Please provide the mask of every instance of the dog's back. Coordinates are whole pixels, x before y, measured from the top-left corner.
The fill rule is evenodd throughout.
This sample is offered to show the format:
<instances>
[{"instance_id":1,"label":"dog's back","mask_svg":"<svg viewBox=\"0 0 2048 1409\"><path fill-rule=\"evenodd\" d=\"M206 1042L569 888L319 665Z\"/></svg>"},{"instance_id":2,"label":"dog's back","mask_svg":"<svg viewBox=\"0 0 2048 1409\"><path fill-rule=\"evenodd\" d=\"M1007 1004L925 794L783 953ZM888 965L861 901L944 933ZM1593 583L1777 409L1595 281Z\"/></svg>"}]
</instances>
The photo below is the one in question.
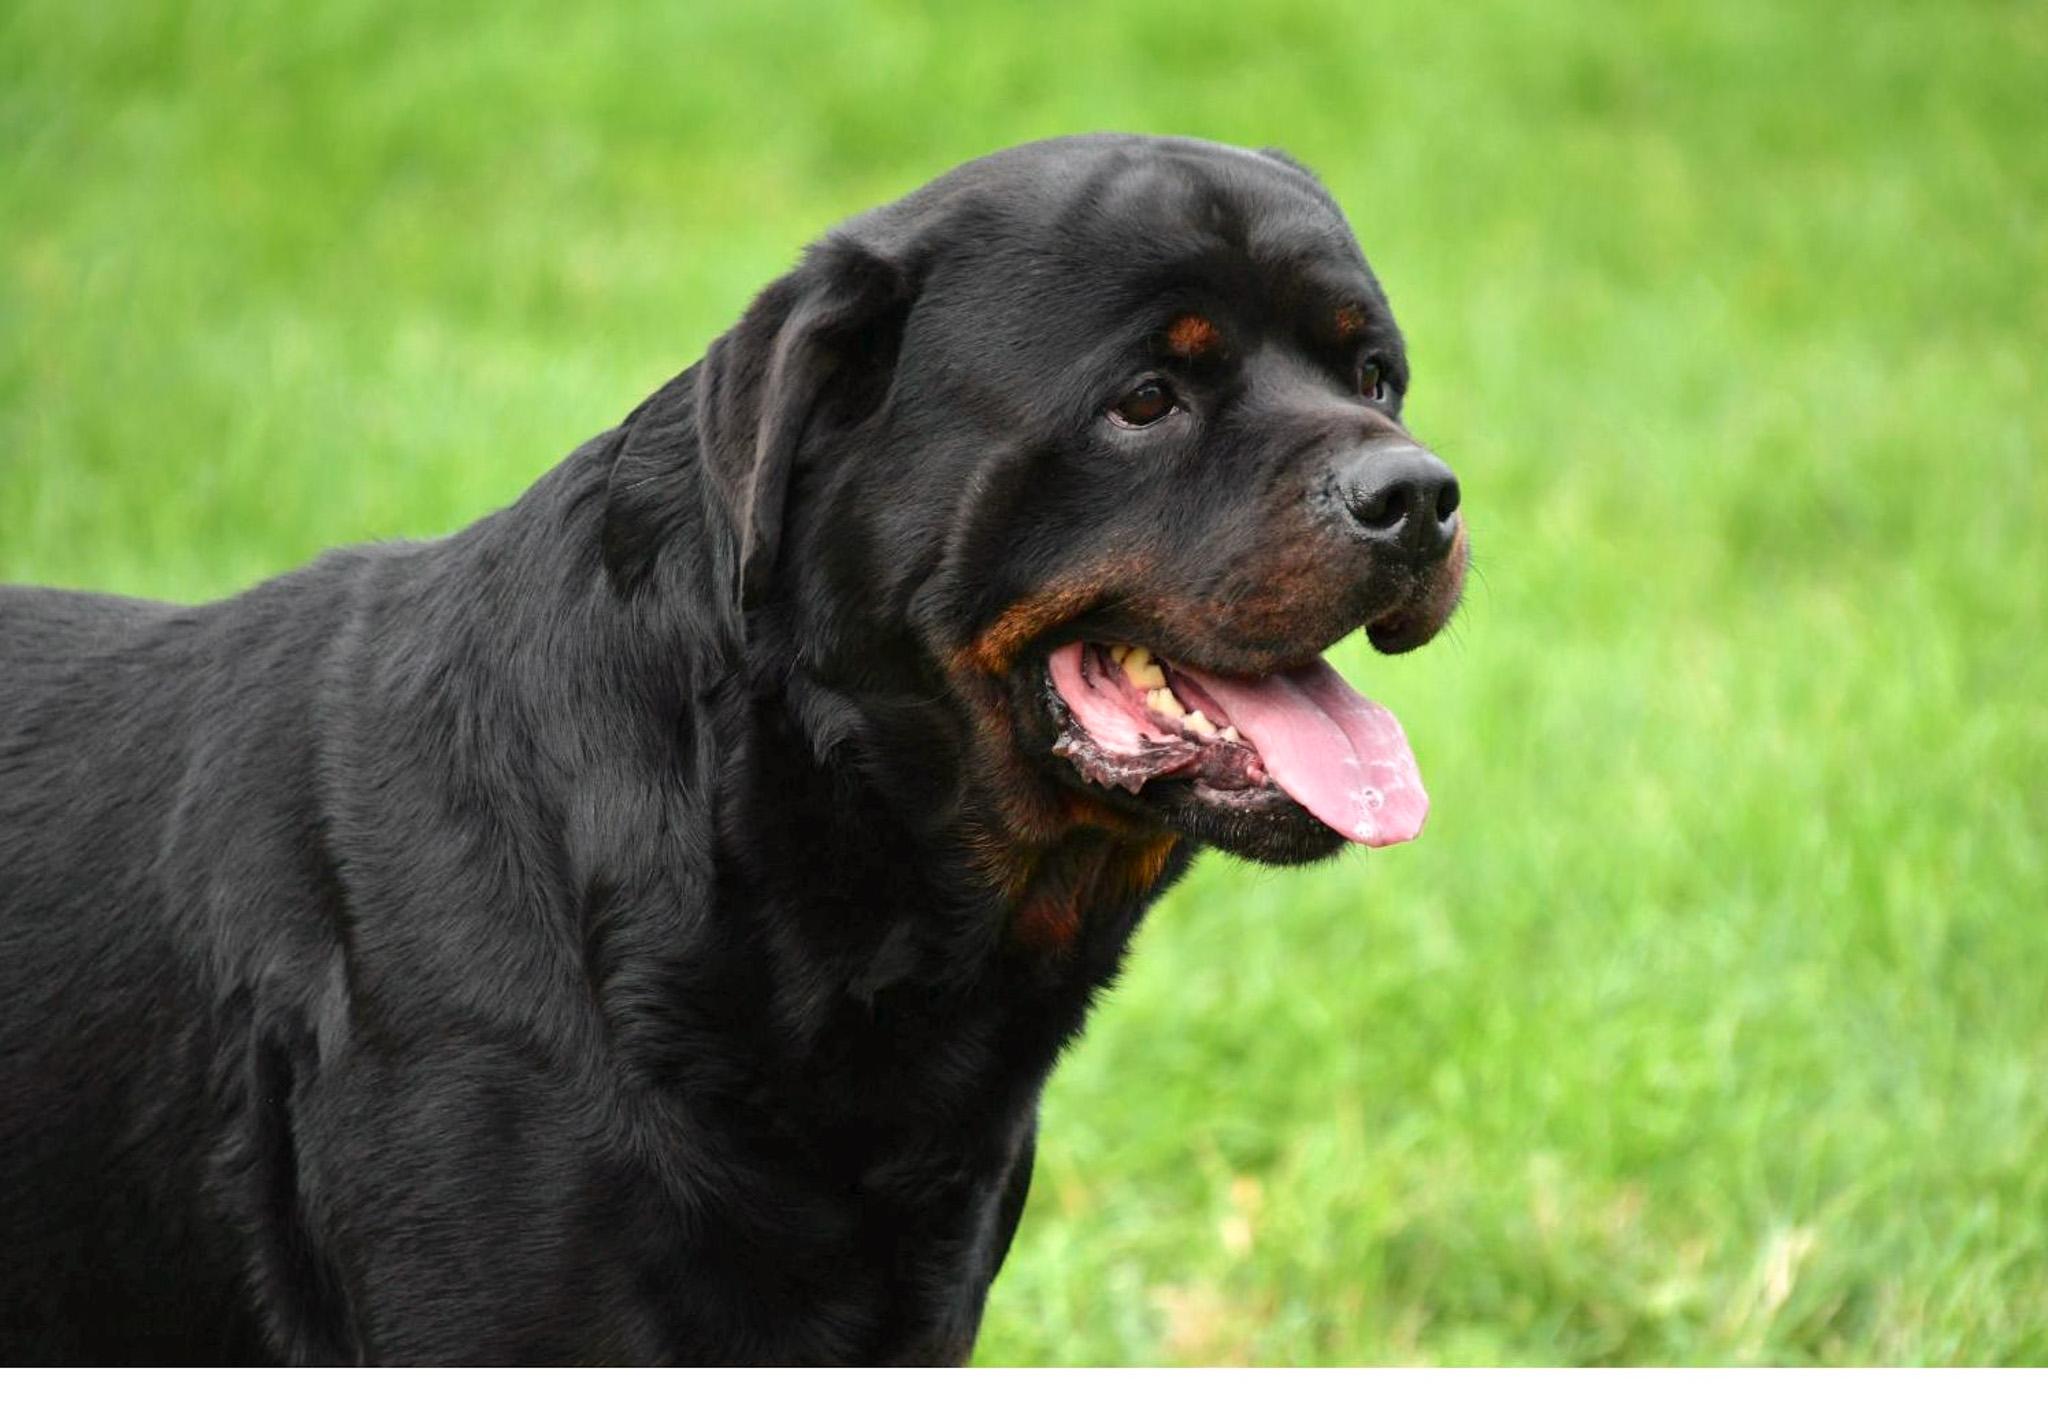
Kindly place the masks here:
<instances>
[{"instance_id":1,"label":"dog's back","mask_svg":"<svg viewBox=\"0 0 2048 1409\"><path fill-rule=\"evenodd\" d=\"M240 1288L249 1272L229 1228L263 1215L250 1205L265 1177L244 1127L265 1117L251 1102L254 1053L233 1027L241 981L218 971L206 943L211 868L273 865L293 844L276 833L273 776L292 767L284 702L305 696L312 642L294 643L261 594L302 595L280 583L233 601L197 609L53 590L0 587L0 973L0 1351L0 1360L231 1361L263 1356L263 1343ZM237 813L257 854L232 858Z\"/></svg>"}]
</instances>

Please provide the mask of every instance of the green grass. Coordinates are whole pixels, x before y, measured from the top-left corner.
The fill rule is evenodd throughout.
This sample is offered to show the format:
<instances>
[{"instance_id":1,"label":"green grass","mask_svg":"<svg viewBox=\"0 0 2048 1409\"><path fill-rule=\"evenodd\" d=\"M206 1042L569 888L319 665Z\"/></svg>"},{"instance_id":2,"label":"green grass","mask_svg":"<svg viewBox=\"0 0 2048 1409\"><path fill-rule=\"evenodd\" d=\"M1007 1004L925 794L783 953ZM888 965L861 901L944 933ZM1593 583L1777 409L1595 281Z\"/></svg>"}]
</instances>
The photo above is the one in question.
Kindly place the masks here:
<instances>
[{"instance_id":1,"label":"green grass","mask_svg":"<svg viewBox=\"0 0 2048 1409\"><path fill-rule=\"evenodd\" d=\"M1482 573L1452 634L1416 658L1343 662L1406 720L1437 807L1419 845L1292 874L1208 861L1142 931L1129 975L1051 1086L1034 1204L987 1315L984 1362L2040 1362L2048 1359L2048 486L2048 11L2032 4L1718 3L1118 7L223 4L198 8L17 0L0 10L0 577L190 598L224 593L348 539L445 532L503 501L699 351L823 225L996 145L1105 126L1285 145L1320 170L1350 212L1407 326L1419 374L1410 419L1461 470Z\"/></svg>"}]
</instances>

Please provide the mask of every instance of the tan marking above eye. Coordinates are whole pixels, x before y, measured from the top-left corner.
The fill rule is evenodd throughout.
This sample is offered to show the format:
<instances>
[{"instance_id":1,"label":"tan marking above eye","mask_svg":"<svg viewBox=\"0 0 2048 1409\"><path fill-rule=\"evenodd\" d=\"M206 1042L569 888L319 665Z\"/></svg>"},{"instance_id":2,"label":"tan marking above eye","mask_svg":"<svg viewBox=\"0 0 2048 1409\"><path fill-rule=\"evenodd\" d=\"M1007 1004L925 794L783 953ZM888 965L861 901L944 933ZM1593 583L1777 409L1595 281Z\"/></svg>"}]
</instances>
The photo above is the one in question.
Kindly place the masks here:
<instances>
[{"instance_id":1,"label":"tan marking above eye","mask_svg":"<svg viewBox=\"0 0 2048 1409\"><path fill-rule=\"evenodd\" d=\"M1364 328L1367 320L1364 311L1355 305L1348 305L1337 310L1334 319L1334 325L1337 336L1341 339L1353 336Z\"/></svg>"},{"instance_id":2,"label":"tan marking above eye","mask_svg":"<svg viewBox=\"0 0 2048 1409\"><path fill-rule=\"evenodd\" d=\"M1174 356L1187 359L1193 359L1209 355L1220 349L1223 336L1212 321L1198 314L1187 314L1179 317L1167 328L1165 345Z\"/></svg>"}]
</instances>

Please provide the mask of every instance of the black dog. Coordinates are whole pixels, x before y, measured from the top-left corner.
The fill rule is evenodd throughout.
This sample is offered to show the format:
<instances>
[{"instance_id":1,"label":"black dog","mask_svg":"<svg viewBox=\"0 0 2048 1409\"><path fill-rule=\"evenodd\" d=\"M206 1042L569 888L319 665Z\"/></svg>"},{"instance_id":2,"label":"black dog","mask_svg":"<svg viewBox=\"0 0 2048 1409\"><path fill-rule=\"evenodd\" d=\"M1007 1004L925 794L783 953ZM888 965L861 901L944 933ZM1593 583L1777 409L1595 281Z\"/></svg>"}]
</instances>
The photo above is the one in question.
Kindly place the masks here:
<instances>
[{"instance_id":1,"label":"black dog","mask_svg":"<svg viewBox=\"0 0 2048 1409\"><path fill-rule=\"evenodd\" d=\"M1149 905L1204 842L1273 863L1412 836L1426 806L1400 728L1320 663L1319 652L1361 625L1388 652L1428 640L1456 605L1466 554L1453 477L1399 426L1408 368L1390 311L1331 197L1289 159L1184 140L1089 136L984 158L831 233L689 369L503 511L442 542L342 551L228 601L195 609L30 589L0 590L0 1357L12 1361L911 1362L963 1360L1026 1199L1040 1086Z\"/></svg>"}]
</instances>

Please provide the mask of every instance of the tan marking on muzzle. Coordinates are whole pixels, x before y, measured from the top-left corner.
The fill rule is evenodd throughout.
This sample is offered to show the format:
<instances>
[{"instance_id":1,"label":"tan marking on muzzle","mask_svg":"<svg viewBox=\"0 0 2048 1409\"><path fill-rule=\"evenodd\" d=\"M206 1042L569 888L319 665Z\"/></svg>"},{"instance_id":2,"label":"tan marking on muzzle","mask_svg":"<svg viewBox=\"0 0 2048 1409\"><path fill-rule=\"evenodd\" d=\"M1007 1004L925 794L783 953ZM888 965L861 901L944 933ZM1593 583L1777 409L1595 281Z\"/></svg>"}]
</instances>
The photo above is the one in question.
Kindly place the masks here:
<instances>
[{"instance_id":1,"label":"tan marking on muzzle","mask_svg":"<svg viewBox=\"0 0 2048 1409\"><path fill-rule=\"evenodd\" d=\"M1087 570L1062 579L1010 605L955 657L955 664L997 677L1010 671L1024 647L1047 632L1097 606L1117 585L1146 583L1154 565L1148 557L1134 554L1095 564Z\"/></svg>"}]
</instances>

